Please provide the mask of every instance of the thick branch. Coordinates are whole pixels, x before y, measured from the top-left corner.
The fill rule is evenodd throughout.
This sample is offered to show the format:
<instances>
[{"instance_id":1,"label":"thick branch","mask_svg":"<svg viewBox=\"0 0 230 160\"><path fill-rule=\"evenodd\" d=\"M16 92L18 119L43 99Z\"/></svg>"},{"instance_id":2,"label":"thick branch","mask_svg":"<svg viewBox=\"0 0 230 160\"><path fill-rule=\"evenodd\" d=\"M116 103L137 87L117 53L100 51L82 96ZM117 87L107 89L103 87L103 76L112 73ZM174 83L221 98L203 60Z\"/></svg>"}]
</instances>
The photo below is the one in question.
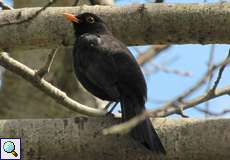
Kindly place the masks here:
<instances>
[{"instance_id":1,"label":"thick branch","mask_svg":"<svg viewBox=\"0 0 230 160\"><path fill-rule=\"evenodd\" d=\"M4 120L0 121L0 133L1 137L19 137L22 139L23 153L23 160L38 160L42 159L51 160L55 159L60 160L64 159L73 160L79 159L84 160L136 160L155 160L153 156L140 145L130 138L126 136L118 136L114 135L108 136L104 136L101 134L101 130L106 127L110 126L118 122L111 117L97 118L85 118L66 119L41 119L34 120L30 119L26 120ZM191 160L227 160L230 156L229 148L230 140L230 120L226 119L205 120L183 119L178 120L160 119L155 119L154 124L165 147L166 147L167 153L165 160Z\"/></svg>"},{"instance_id":2,"label":"thick branch","mask_svg":"<svg viewBox=\"0 0 230 160\"><path fill-rule=\"evenodd\" d=\"M23 64L19 62L8 56L8 54L4 52L0 52L0 65L13 72L25 79L33 85L55 100L69 109L83 114L94 116L100 116L105 114L105 112L104 111L88 107L77 102L70 98L62 91L55 87L50 83L46 81L38 76L36 76L36 72Z\"/></svg>"},{"instance_id":3,"label":"thick branch","mask_svg":"<svg viewBox=\"0 0 230 160\"><path fill-rule=\"evenodd\" d=\"M40 8L21 9L9 11L2 11L0 14L0 46L5 49L10 48L31 48L44 47L48 48L55 47L59 45L72 45L74 40L72 25L63 18L62 13L65 12L70 12L76 14L89 11L100 15L106 22L118 38L123 40L127 45L162 43L200 43L204 44L211 43L230 43L230 27L230 3L210 4L153 4L137 5L133 5L121 7L117 6L86 6L62 8L48 8L31 21L16 25L10 26L6 24L18 22L26 19L37 12Z\"/></svg>"}]
</instances>

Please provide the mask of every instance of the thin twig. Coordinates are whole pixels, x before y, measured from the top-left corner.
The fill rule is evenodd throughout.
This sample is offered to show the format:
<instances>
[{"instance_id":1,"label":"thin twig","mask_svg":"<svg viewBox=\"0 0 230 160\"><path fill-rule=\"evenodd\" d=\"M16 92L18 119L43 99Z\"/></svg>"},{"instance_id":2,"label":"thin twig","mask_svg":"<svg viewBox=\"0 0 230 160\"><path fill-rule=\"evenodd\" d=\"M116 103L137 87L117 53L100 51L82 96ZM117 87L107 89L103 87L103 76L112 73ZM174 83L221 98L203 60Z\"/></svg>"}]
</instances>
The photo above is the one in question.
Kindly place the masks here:
<instances>
[{"instance_id":1,"label":"thin twig","mask_svg":"<svg viewBox=\"0 0 230 160\"><path fill-rule=\"evenodd\" d=\"M54 49L52 49L52 51L48 54L48 58L47 58L46 62L43 67L42 67L38 70L34 73L41 78L44 77L45 74L49 73L51 66L53 62L55 56L58 50L58 48Z\"/></svg>"},{"instance_id":2,"label":"thin twig","mask_svg":"<svg viewBox=\"0 0 230 160\"><path fill-rule=\"evenodd\" d=\"M216 65L214 65L208 69L208 71L204 74L200 80L191 87L185 91L180 95L175 98L167 103L166 104L165 106L175 106L175 104L179 104L183 102L183 98L184 99L195 92L197 90L208 80L211 74L213 74L213 72L217 70L217 69L225 64L226 64L226 65L230 63L230 59L225 59L224 61ZM181 111L181 110L182 109L178 110ZM207 92L208 94L208 91Z\"/></svg>"},{"instance_id":3,"label":"thin twig","mask_svg":"<svg viewBox=\"0 0 230 160\"><path fill-rule=\"evenodd\" d=\"M230 109L226 109L220 112L219 113L204 109L196 107L194 107L195 109L199 111L209 115L212 116L222 116L226 114L230 113Z\"/></svg>"},{"instance_id":4,"label":"thin twig","mask_svg":"<svg viewBox=\"0 0 230 160\"><path fill-rule=\"evenodd\" d=\"M230 60L230 48L229 51L228 55L225 60L225 61L221 67L220 67L216 81L214 83L213 87L210 91L212 92L210 93L214 93L220 81L224 70L227 65L229 60Z\"/></svg>"},{"instance_id":5,"label":"thin twig","mask_svg":"<svg viewBox=\"0 0 230 160\"><path fill-rule=\"evenodd\" d=\"M11 25L16 24L22 24L22 23L30 21L37 17L40 13L53 4L56 3L56 0L49 0L49 2L44 6L40 9L38 10L33 14L25 19L19 20L20 21L10 22L0 24L0 27Z\"/></svg>"},{"instance_id":6,"label":"thin twig","mask_svg":"<svg viewBox=\"0 0 230 160\"><path fill-rule=\"evenodd\" d=\"M155 45L151 46L148 50L143 53L139 53L139 57L138 55L137 60L138 64L142 66L148 62L153 59L163 51L169 48L171 46L167 45Z\"/></svg>"},{"instance_id":7,"label":"thin twig","mask_svg":"<svg viewBox=\"0 0 230 160\"><path fill-rule=\"evenodd\" d=\"M108 134L115 134L122 133L120 134L126 133L129 131L138 124L146 119L146 117L152 117L154 118L159 117L163 117L176 113L180 112L180 108L187 109L202 103L209 100L225 95L230 95L230 86L226 86L225 88L217 89L215 93L213 95L206 93L203 95L195 98L189 101L181 103L180 106L165 105L158 107L158 109L148 112L144 112L141 114L133 118L126 122L116 125L113 126L109 128L107 128L103 130L103 134L107 135Z\"/></svg>"},{"instance_id":8,"label":"thin twig","mask_svg":"<svg viewBox=\"0 0 230 160\"><path fill-rule=\"evenodd\" d=\"M200 80L199 80L191 87L185 91L180 95L175 98L170 102L168 103L176 102L174 101L179 101L186 98L190 95L192 94L202 86L209 78L209 76L221 66L224 64L226 64L230 63L230 60L226 61L224 61L218 64L214 65L202 76Z\"/></svg>"},{"instance_id":9,"label":"thin twig","mask_svg":"<svg viewBox=\"0 0 230 160\"><path fill-rule=\"evenodd\" d=\"M66 95L66 93L57 88L42 78L36 76L35 71L23 64L10 57L9 56L6 52L1 52L0 55L0 65L1 65L12 72L15 73L20 76L24 79L26 80L36 87L47 95L54 99L57 102L61 104L67 108L74 111L78 112L82 114L93 116L102 116L106 114L106 112L105 111L89 107L81 104L75 101Z\"/></svg>"},{"instance_id":10,"label":"thin twig","mask_svg":"<svg viewBox=\"0 0 230 160\"><path fill-rule=\"evenodd\" d=\"M149 116L148 111L147 113L146 111L141 114L133 118L126 122L119 124L113 126L108 128L103 129L102 133L105 135L114 134L125 134L129 132L133 128L137 125L144 120L145 120L145 118Z\"/></svg>"},{"instance_id":11,"label":"thin twig","mask_svg":"<svg viewBox=\"0 0 230 160\"><path fill-rule=\"evenodd\" d=\"M121 134L125 133L130 130L134 127L141 122L145 120L146 117L154 117L152 118L159 117L164 117L176 113L181 115L184 116L183 111L183 110L194 107L195 106L202 103L210 100L224 95L229 95L230 97L230 86L226 86L225 88L218 89L212 94L210 94L210 90L204 94L200 96L186 102L181 100L186 97L190 94L196 89L194 88L198 88L197 84L190 89L186 92L179 96L175 99L159 107L157 107L158 109L148 112L144 112L141 114L133 118L128 121L121 124L116 125L109 128L104 129L103 134L116 134L121 133ZM230 58L227 57L223 62L210 68L204 78L199 81L199 85L205 81L209 75L219 67L221 67L225 66L230 63Z\"/></svg>"},{"instance_id":12,"label":"thin twig","mask_svg":"<svg viewBox=\"0 0 230 160\"><path fill-rule=\"evenodd\" d=\"M166 103L164 106L174 106L174 107L183 102L183 99L187 98L188 96L192 94L202 86L209 78L212 73L213 75L213 72L217 70L217 69L225 64L226 64L226 65L230 63L230 59L227 59L222 62L216 65L214 65L208 69L208 71L202 76L203 77L191 87L185 91L183 93L172 100ZM178 109L179 110L175 113L179 113L181 116L181 105Z\"/></svg>"},{"instance_id":13,"label":"thin twig","mask_svg":"<svg viewBox=\"0 0 230 160\"><path fill-rule=\"evenodd\" d=\"M144 70L144 74L148 75L149 74L153 72L153 70L157 70L167 73L175 74L175 75L187 77L191 77L192 75L191 73L187 71L183 71L176 69L172 69L165 66L153 63L149 64L151 65L151 69L147 70L148 71Z\"/></svg>"},{"instance_id":14,"label":"thin twig","mask_svg":"<svg viewBox=\"0 0 230 160\"><path fill-rule=\"evenodd\" d=\"M213 65L209 68L207 72L202 76L200 80L199 80L192 86L185 91L183 93L172 100L166 103L166 106L175 106L175 104L180 104L183 100L184 99L191 95L192 94L196 91L202 86L204 85L206 81L210 78L210 74L211 76L217 69L225 64L229 64L230 63L230 59L226 60L223 60L225 61L218 63L220 64ZM181 109L180 107L179 113L181 116Z\"/></svg>"},{"instance_id":15,"label":"thin twig","mask_svg":"<svg viewBox=\"0 0 230 160\"><path fill-rule=\"evenodd\" d=\"M211 45L210 54L209 55L208 66L208 70L212 69L214 56L215 50L215 45L213 45L215 44ZM208 78L209 79L208 82L206 90L207 91L210 89L212 81L213 76L213 72L211 72ZM209 102L208 100L205 104L206 111L207 110L209 110ZM209 116L207 115L209 114L205 114L205 117Z\"/></svg>"}]
</instances>

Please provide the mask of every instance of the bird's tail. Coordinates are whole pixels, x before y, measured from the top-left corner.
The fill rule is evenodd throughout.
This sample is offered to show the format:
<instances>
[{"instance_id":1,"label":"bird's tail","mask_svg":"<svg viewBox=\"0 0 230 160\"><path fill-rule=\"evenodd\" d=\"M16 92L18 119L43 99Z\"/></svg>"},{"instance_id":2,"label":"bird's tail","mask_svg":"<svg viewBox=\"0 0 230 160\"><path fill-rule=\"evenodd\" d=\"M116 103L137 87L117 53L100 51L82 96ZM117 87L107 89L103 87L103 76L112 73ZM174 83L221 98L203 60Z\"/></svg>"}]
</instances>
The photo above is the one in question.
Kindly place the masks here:
<instances>
[{"instance_id":1,"label":"bird's tail","mask_svg":"<svg viewBox=\"0 0 230 160\"><path fill-rule=\"evenodd\" d=\"M147 119L139 124L134 128L131 131L131 136L136 140L143 144L144 146L153 151L157 153L166 154L166 152L155 130L149 118L147 118ZM138 102L138 100L136 99L131 98L127 97L122 97L121 103L122 117L123 121L126 121L142 113L145 109L145 102Z\"/></svg>"}]
</instances>

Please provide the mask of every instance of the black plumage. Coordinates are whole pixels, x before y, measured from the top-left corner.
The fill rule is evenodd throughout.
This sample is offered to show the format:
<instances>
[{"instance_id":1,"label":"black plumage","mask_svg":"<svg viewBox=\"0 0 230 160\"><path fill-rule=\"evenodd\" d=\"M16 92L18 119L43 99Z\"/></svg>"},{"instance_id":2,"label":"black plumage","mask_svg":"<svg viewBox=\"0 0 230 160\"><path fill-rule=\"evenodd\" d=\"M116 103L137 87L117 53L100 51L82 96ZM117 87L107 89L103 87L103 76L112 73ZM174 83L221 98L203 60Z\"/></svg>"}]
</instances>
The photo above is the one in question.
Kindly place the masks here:
<instances>
[{"instance_id":1,"label":"black plumage","mask_svg":"<svg viewBox=\"0 0 230 160\"><path fill-rule=\"evenodd\" d=\"M74 47L73 56L74 67L76 76L85 88L94 95L104 100L119 102L121 103L122 119L126 121L145 111L145 103L147 95L147 89L145 80L141 70L135 59L131 53L123 43L114 37L102 19L91 13L84 13L77 16L65 13L66 17L73 22L76 39ZM132 137L141 143L149 149L158 153L166 153L162 144L149 119L147 119L136 126L131 132Z\"/></svg>"}]
</instances>

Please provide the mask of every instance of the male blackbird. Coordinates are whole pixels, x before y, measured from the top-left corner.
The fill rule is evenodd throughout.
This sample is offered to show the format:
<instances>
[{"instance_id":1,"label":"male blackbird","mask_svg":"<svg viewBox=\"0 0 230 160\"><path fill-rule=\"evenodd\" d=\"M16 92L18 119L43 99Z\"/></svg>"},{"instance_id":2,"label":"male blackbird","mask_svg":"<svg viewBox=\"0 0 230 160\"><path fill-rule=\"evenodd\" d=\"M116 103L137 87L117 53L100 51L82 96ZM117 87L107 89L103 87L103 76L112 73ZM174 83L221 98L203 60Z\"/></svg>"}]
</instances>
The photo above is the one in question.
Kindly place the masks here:
<instances>
[{"instance_id":1,"label":"male blackbird","mask_svg":"<svg viewBox=\"0 0 230 160\"><path fill-rule=\"evenodd\" d=\"M140 68L132 54L122 42L115 38L102 19L91 13L85 13L75 16L68 13L64 13L65 17L73 23L76 39L73 52L73 62L76 76L85 88L94 95L104 100L117 102L121 102L122 120L126 121L136 116L145 110L145 103L147 95L146 83L144 77ZM149 149L157 153L166 153L164 148L160 140L149 119L147 119L135 127L131 132L132 137L141 143Z\"/></svg>"}]
</instances>

